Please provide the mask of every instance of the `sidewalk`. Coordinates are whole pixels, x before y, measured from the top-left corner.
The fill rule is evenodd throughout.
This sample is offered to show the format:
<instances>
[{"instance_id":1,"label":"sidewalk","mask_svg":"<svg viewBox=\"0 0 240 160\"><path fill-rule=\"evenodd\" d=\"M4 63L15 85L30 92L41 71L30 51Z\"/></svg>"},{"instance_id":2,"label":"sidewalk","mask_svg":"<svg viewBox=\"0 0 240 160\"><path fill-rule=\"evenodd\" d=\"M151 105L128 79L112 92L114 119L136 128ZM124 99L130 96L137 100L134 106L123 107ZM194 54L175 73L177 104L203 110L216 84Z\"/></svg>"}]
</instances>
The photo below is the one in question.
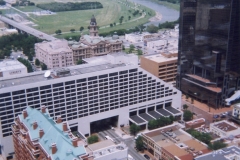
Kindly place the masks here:
<instances>
[{"instance_id":1,"label":"sidewalk","mask_svg":"<svg viewBox=\"0 0 240 160\"><path fill-rule=\"evenodd\" d=\"M120 129L122 128L116 128L118 127L114 128L116 134L120 137L124 139L132 138L134 136L131 136L125 133Z\"/></svg>"}]
</instances>

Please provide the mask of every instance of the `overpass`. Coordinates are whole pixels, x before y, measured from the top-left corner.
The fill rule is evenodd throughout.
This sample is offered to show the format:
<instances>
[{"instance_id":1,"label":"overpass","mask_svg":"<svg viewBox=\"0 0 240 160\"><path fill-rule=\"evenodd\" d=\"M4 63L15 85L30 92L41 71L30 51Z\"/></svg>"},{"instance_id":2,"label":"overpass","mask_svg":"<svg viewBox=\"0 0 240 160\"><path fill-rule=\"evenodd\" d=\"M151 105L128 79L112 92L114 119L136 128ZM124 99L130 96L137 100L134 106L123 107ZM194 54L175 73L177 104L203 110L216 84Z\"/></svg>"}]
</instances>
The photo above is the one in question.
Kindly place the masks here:
<instances>
[{"instance_id":1,"label":"overpass","mask_svg":"<svg viewBox=\"0 0 240 160\"><path fill-rule=\"evenodd\" d=\"M21 24L10 19L0 15L0 20L7 24L8 24L19 30L27 33L34 36L39 38L40 39L41 39L45 40L50 41L58 39L54 37L45 33L30 27L23 24Z\"/></svg>"}]
</instances>

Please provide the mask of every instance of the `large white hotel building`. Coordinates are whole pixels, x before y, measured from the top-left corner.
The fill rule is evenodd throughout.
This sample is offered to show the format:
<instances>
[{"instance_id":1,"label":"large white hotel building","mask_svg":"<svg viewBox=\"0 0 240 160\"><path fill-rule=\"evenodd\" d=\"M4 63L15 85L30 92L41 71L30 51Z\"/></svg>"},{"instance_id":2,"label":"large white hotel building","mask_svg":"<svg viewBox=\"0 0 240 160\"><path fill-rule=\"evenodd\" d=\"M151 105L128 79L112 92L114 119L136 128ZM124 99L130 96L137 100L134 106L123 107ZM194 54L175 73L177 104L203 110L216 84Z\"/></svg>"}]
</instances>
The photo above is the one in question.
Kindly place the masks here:
<instances>
[{"instance_id":1,"label":"large white hotel building","mask_svg":"<svg viewBox=\"0 0 240 160\"><path fill-rule=\"evenodd\" d=\"M1 151L6 157L10 155L14 152L12 140L11 126L15 117L19 114L28 106L35 108L39 108L44 104L48 109L51 117L61 116L62 119L68 121L69 125L76 128L86 135L92 133L91 126L94 122L107 118L116 117L116 126L129 125L132 123L142 126L146 126L149 120L171 115L176 116L180 116L181 100L181 92L170 85L149 73L138 66L138 59L136 55L128 55L121 53L116 53L100 57L95 57L87 59L88 64L79 65L63 69L52 70L49 77L44 77L44 72L37 72L19 75L13 78L0 78L0 141Z\"/></svg>"}]
</instances>

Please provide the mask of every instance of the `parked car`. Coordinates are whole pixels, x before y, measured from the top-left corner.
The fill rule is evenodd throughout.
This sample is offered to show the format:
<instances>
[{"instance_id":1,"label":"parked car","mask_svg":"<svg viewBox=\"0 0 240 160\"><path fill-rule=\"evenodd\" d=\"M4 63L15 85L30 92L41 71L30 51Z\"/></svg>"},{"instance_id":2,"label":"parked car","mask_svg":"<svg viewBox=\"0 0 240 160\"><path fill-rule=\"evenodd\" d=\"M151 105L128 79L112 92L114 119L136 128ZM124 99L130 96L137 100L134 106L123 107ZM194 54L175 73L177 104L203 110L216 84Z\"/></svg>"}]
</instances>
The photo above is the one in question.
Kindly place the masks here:
<instances>
[{"instance_id":1,"label":"parked car","mask_svg":"<svg viewBox=\"0 0 240 160\"><path fill-rule=\"evenodd\" d=\"M144 154L144 157L149 160L150 160L150 157L148 155Z\"/></svg>"}]
</instances>

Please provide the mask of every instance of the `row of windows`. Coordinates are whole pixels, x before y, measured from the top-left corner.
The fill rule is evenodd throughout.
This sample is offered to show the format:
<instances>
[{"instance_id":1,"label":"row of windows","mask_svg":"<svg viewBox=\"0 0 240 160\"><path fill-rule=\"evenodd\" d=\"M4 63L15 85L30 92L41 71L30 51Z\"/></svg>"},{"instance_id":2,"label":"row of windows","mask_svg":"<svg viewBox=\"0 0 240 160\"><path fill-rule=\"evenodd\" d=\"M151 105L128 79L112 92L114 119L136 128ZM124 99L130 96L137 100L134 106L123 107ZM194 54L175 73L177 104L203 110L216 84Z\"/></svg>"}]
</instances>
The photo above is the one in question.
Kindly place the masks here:
<instances>
[{"instance_id":1,"label":"row of windows","mask_svg":"<svg viewBox=\"0 0 240 160\"><path fill-rule=\"evenodd\" d=\"M65 120L69 120L73 117L81 117L88 116L88 114L94 114L105 111L127 106L152 100L166 96L172 94L177 94L172 92L168 87L165 87L151 78L141 72L137 72L137 69L129 70L129 71L128 70L97 76L75 80L49 85L26 89L26 99L25 96L25 90L23 90L12 92L13 98L13 104L14 110L11 105L11 107L1 111L2 104L0 102L0 112L4 113L3 115L9 114L11 109L12 110L11 114L21 113L21 110L25 108L27 105L38 109L41 105L45 105L48 107L50 114L54 116L61 115ZM3 97L7 97L1 102L12 100L7 96L11 96L11 92L3 95ZM129 74L136 77L129 77L133 79L128 82L128 78ZM123 82L119 83L118 77L121 77ZM4 106L12 104L6 102ZM146 83L141 82L145 79ZM164 91L165 89L165 94L168 93L167 95L164 95ZM24 106L20 105L24 103ZM99 83L99 81L103 81ZM79 111L76 113L74 112Z\"/></svg>"}]
</instances>

